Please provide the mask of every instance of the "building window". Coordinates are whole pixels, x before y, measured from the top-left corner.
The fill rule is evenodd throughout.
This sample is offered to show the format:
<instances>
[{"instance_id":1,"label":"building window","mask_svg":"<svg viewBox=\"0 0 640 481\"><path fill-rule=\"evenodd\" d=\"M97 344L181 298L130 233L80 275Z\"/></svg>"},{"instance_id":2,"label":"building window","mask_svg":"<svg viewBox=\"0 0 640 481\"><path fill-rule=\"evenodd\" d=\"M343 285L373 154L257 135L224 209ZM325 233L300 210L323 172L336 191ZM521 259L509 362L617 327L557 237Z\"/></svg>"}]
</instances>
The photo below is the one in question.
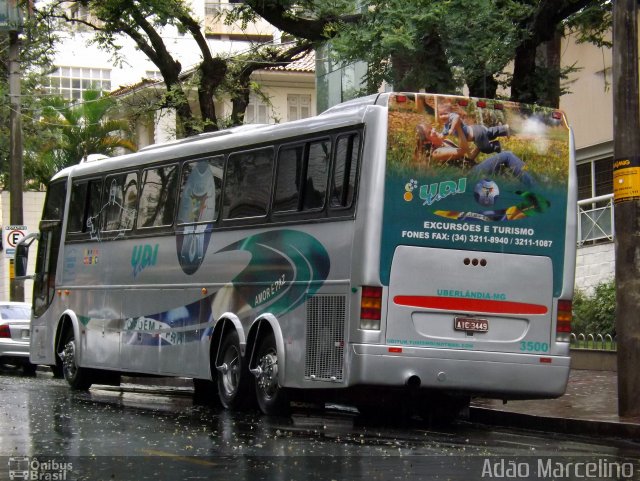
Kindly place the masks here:
<instances>
[{"instance_id":1,"label":"building window","mask_svg":"<svg viewBox=\"0 0 640 481\"><path fill-rule=\"evenodd\" d=\"M581 200L611 194L613 191L613 158L606 158L582 163L577 166L578 178L578 199Z\"/></svg>"},{"instance_id":2,"label":"building window","mask_svg":"<svg viewBox=\"0 0 640 481\"><path fill-rule=\"evenodd\" d=\"M59 67L56 71L49 75L46 82L45 87L48 93L60 95L67 99L81 99L84 91L89 90L97 90L106 92L111 90L110 69L71 67Z\"/></svg>"},{"instance_id":3,"label":"building window","mask_svg":"<svg viewBox=\"0 0 640 481\"><path fill-rule=\"evenodd\" d=\"M287 94L288 120L291 121L307 118L311 116L311 95L293 94Z\"/></svg>"},{"instance_id":4,"label":"building window","mask_svg":"<svg viewBox=\"0 0 640 481\"><path fill-rule=\"evenodd\" d=\"M245 112L244 123L247 124L265 124L269 123L269 106L257 96L253 94L250 95L250 100Z\"/></svg>"},{"instance_id":5,"label":"building window","mask_svg":"<svg viewBox=\"0 0 640 481\"><path fill-rule=\"evenodd\" d=\"M577 166L578 182L578 245L613 241L613 159L609 157L582 163Z\"/></svg>"}]
</instances>

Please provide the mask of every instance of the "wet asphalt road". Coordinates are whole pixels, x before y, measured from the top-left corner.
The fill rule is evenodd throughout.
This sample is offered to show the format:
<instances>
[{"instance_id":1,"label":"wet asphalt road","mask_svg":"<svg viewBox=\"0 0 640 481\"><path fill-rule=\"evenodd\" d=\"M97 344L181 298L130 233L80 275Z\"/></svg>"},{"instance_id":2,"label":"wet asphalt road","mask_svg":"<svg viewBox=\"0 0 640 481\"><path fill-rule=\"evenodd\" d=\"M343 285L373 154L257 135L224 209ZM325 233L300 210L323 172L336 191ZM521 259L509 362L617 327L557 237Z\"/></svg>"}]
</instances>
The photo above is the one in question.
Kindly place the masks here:
<instances>
[{"instance_id":1,"label":"wet asphalt road","mask_svg":"<svg viewBox=\"0 0 640 481\"><path fill-rule=\"evenodd\" d=\"M231 412L212 407L193 405L190 389L142 386L125 383L121 388L95 386L88 392L72 393L63 381L41 372L35 377L24 377L16 372L4 370L0 374L0 480L10 479L9 467L15 467L16 459L28 459L31 479L110 480L264 479L269 480L436 480L508 479L511 472L517 475L514 479L586 479L570 462L596 463L598 479L615 479L615 469L624 469L622 479L640 479L640 446L625 440L593 439L501 429L461 422L444 429L431 428L418 419L392 423L360 418L355 410L335 406L322 410L297 405L289 418L268 418L256 412Z\"/></svg>"}]
</instances>

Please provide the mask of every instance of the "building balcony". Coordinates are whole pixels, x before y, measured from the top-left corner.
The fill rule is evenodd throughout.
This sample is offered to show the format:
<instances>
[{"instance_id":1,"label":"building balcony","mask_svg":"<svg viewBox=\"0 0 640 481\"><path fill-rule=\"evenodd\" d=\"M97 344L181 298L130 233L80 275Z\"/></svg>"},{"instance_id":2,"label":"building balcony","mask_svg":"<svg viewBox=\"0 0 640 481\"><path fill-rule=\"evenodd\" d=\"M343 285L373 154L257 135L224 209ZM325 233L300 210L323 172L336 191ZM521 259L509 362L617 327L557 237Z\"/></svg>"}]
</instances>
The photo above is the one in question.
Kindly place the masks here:
<instances>
[{"instance_id":1,"label":"building balcony","mask_svg":"<svg viewBox=\"0 0 640 481\"><path fill-rule=\"evenodd\" d=\"M578 201L578 247L588 244L602 242L613 241L614 235L614 211L613 194L609 194Z\"/></svg>"}]
</instances>

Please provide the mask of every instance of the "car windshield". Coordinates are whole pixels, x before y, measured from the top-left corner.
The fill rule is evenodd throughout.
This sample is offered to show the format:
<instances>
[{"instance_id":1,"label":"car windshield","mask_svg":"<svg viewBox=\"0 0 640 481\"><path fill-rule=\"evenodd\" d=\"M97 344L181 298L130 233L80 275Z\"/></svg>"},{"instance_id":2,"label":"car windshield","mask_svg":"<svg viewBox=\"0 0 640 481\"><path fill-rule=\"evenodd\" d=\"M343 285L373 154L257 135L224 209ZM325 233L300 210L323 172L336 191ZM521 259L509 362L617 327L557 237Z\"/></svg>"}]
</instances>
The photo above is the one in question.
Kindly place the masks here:
<instances>
[{"instance_id":1,"label":"car windshield","mask_svg":"<svg viewBox=\"0 0 640 481\"><path fill-rule=\"evenodd\" d=\"M30 311L29 307L25 306L0 306L0 318L3 320L30 320Z\"/></svg>"}]
</instances>

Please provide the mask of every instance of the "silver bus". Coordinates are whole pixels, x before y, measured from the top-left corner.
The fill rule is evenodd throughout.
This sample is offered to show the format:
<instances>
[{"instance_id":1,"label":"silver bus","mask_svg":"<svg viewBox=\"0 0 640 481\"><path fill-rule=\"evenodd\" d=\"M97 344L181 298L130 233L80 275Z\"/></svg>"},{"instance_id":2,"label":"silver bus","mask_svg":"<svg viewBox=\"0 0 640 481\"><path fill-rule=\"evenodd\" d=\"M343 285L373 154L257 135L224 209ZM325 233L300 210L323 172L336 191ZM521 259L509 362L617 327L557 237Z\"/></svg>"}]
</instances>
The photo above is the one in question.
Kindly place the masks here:
<instances>
[{"instance_id":1,"label":"silver bus","mask_svg":"<svg viewBox=\"0 0 640 481\"><path fill-rule=\"evenodd\" d=\"M504 399L557 397L564 393L569 373L569 339L575 264L576 180L572 135L562 111L493 100L411 93L384 93L343 103L313 118L278 125L244 126L144 148L135 154L86 161L57 173L50 182L39 229L33 299L31 362L59 367L72 389L84 389L124 373L192 377L198 386L217 386L217 398L228 409L256 402L265 414L284 413L295 396L349 398L361 411L406 408L446 416L455 415L474 395ZM16 251L17 274L24 275L29 238Z\"/></svg>"}]
</instances>

